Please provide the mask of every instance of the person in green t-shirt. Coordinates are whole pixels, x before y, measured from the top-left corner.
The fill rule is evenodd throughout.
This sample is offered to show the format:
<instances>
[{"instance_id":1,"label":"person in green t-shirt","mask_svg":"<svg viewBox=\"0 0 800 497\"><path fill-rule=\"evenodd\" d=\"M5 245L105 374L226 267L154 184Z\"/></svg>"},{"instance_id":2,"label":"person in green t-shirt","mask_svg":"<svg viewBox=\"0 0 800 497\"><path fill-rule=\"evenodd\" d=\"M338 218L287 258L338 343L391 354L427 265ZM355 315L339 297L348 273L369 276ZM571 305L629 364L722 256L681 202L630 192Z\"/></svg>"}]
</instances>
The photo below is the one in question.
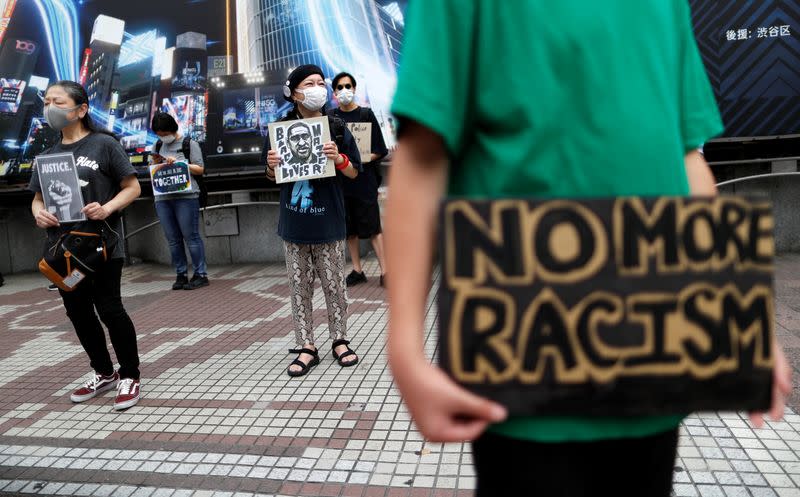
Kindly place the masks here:
<instances>
[{"instance_id":1,"label":"person in green t-shirt","mask_svg":"<svg viewBox=\"0 0 800 497\"><path fill-rule=\"evenodd\" d=\"M594 417L523 417L507 419L504 407L464 391L424 357L422 331L439 203L443 194L471 197L602 197L632 195L715 195L714 178L697 147L724 130L696 44L687 2L600 2L584 0L528 1L427 0L410 2L400 72L393 110L400 123L397 148L390 175L386 220L387 266L393 278L389 288L389 359L395 380L421 433L428 439L438 441L473 440L479 496L526 489L525 495L669 495L680 416L622 418ZM779 418L790 388L790 370L778 346L772 418ZM752 415L755 425L764 422L758 414Z\"/></svg>"}]
</instances>

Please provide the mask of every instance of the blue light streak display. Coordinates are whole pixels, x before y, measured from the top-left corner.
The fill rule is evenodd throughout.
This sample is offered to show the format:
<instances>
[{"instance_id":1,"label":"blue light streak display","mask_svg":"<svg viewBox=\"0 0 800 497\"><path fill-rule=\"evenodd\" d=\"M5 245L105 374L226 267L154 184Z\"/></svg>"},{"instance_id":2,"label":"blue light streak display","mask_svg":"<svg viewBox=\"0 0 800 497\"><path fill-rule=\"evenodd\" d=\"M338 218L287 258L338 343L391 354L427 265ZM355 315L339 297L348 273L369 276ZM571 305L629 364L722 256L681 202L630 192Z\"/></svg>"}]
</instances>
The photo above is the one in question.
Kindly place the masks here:
<instances>
[{"instance_id":1,"label":"blue light streak display","mask_svg":"<svg viewBox=\"0 0 800 497\"><path fill-rule=\"evenodd\" d=\"M41 17L43 30L45 34L55 74L58 80L77 80L79 76L79 65L81 45L81 39L78 27L78 14L75 4L72 0L33 0Z\"/></svg>"}]
</instances>

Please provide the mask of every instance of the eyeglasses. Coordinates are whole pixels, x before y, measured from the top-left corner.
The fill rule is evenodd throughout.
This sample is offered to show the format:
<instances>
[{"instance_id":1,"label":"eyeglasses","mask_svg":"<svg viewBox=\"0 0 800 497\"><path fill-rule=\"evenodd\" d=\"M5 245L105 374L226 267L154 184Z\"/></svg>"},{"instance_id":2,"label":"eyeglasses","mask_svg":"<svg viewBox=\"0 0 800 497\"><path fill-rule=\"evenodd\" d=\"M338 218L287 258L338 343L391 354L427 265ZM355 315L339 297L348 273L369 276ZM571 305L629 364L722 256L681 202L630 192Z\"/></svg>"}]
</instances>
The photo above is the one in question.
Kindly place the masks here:
<instances>
[{"instance_id":1,"label":"eyeglasses","mask_svg":"<svg viewBox=\"0 0 800 497\"><path fill-rule=\"evenodd\" d=\"M352 89L353 86L349 83L345 84L340 84L336 87L338 91L339 91L346 88L347 89Z\"/></svg>"}]
</instances>

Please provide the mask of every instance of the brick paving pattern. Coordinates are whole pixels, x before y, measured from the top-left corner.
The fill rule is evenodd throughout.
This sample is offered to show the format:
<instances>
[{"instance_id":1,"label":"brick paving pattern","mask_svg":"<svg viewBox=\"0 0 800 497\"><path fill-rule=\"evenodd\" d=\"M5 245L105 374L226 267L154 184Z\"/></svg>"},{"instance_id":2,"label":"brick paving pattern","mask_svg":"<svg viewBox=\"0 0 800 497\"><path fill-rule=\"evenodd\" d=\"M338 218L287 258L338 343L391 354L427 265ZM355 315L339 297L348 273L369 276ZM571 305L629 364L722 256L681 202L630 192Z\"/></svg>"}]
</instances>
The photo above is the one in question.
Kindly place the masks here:
<instances>
[{"instance_id":1,"label":"brick paving pattern","mask_svg":"<svg viewBox=\"0 0 800 497\"><path fill-rule=\"evenodd\" d=\"M211 286L191 292L169 290L173 277L168 267L149 265L126 267L123 278L123 297L138 330L142 375L142 401L124 413L112 410L113 391L82 404L71 404L68 393L88 375L88 362L65 316L58 293L46 291L44 279L34 274L9 276L0 291L0 495L65 495L147 497L362 496L471 497L475 483L468 444L435 444L425 442L413 426L392 381L386 362L384 338L387 308L384 291L378 284L376 261L367 258L364 265L370 281L349 290L349 335L362 360L356 367L340 368L331 356L322 289L315 290L314 315L322 363L304 378L292 379L285 375L294 341L284 264L211 267ZM745 416L735 413L700 413L687 418L682 427L674 490L676 496L765 496L800 497L800 407L800 389L795 388L785 420L761 430L751 429ZM777 333L795 369L795 386L800 382L800 283L800 255L781 256L777 265ZM435 354L436 308L431 300L426 321L427 352Z\"/></svg>"}]
</instances>

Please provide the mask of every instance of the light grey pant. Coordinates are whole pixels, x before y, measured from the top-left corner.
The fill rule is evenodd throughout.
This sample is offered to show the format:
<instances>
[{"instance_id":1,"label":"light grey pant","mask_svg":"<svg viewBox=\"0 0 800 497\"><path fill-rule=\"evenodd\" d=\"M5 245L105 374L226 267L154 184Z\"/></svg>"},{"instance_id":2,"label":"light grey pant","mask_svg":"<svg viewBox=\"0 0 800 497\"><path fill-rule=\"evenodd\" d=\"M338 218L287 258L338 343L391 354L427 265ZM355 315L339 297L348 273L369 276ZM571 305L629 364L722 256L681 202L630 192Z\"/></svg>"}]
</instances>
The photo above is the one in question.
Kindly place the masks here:
<instances>
[{"instance_id":1,"label":"light grey pant","mask_svg":"<svg viewBox=\"0 0 800 497\"><path fill-rule=\"evenodd\" d=\"M344 271L345 263L344 249L345 240L321 244L299 244L284 242L287 271L291 293L292 314L295 326L295 338L297 347L301 347L306 343L315 344L313 332L312 300L313 296L315 273L320 279L325 298L328 313L329 331L332 340L346 339L347 301Z\"/></svg>"}]
</instances>

